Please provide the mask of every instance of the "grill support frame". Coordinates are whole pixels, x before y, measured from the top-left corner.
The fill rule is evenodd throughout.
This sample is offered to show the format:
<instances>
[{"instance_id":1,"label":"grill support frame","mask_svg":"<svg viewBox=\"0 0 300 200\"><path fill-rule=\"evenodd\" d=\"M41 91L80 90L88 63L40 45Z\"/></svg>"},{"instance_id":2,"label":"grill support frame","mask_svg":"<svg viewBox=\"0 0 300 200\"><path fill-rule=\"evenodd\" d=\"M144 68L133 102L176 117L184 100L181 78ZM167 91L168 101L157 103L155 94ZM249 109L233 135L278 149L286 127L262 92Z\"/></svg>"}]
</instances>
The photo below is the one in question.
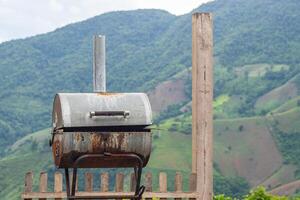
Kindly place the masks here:
<instances>
[{"instance_id":1,"label":"grill support frame","mask_svg":"<svg viewBox=\"0 0 300 200\"><path fill-rule=\"evenodd\" d=\"M73 165L73 169L72 184L70 189L69 168L64 168L65 170L66 186L67 198L68 200L83 199L106 199L109 197L97 196L92 196L94 197L89 196L83 197L81 196L79 197L75 195L76 191L77 171L79 163L89 158L100 159L100 160L106 157L125 158L132 158L136 159L137 163L136 166L133 167L136 180L136 186L134 195L124 196L121 195L116 197L115 196L112 198L117 199L124 199L140 200L145 190L145 186L140 186L143 165L143 160L139 155L131 153L125 154L118 154L106 153L102 154L86 154L81 156L76 159Z\"/></svg>"}]
</instances>

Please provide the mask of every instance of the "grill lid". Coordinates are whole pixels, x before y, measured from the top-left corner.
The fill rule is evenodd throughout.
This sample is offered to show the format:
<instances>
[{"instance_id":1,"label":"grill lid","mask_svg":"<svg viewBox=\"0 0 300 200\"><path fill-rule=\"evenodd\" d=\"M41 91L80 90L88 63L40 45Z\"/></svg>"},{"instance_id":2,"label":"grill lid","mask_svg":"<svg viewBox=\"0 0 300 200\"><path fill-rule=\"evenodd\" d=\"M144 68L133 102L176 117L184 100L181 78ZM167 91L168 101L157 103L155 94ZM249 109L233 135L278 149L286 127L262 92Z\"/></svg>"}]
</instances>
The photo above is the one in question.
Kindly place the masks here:
<instances>
[{"instance_id":1,"label":"grill lid","mask_svg":"<svg viewBox=\"0 0 300 200\"><path fill-rule=\"evenodd\" d=\"M152 112L148 97L145 93L58 93L55 97L53 105L52 121L54 129L65 128L88 127L123 126L147 126L152 124Z\"/></svg>"}]
</instances>

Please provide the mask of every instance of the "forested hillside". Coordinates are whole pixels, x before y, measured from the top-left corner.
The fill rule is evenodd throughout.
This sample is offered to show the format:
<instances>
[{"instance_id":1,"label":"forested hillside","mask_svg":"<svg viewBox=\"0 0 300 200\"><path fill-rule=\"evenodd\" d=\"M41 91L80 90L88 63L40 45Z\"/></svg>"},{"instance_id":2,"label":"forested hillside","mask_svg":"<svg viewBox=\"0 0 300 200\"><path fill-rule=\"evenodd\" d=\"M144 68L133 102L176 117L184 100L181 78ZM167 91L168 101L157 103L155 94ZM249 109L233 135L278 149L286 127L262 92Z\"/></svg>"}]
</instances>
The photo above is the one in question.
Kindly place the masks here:
<instances>
[{"instance_id":1,"label":"forested hillside","mask_svg":"<svg viewBox=\"0 0 300 200\"><path fill-rule=\"evenodd\" d=\"M51 126L51 113L53 96L58 92L92 92L92 37L96 34L106 35L107 61L107 80L108 90L122 92L142 91L148 93L155 113L155 124L162 132L154 134L154 147L148 170L168 169L171 174L178 169L188 173L190 166L191 114L190 110L191 92L191 14L198 11L205 12L212 12L214 17L214 57L215 61L214 74L215 164L215 187L217 192L240 195L245 194L249 188L262 184L269 190L292 181L300 177L299 149L300 143L300 127L297 122L300 116L300 55L300 0L216 0L203 5L186 15L176 16L161 10L142 10L106 13L81 22L72 24L48 33L20 40L11 41L0 44L0 166L7 168L17 166L26 161L27 167L37 170L50 169L53 163L48 159L50 149L47 145L46 131L28 135ZM20 190L14 181L5 179L6 172L1 172L0 187L5 188L0 192ZM34 166L26 159L41 158L40 164ZM182 141L182 149L175 149L172 144ZM178 159L178 164L169 159L171 154Z\"/></svg>"}]
</instances>

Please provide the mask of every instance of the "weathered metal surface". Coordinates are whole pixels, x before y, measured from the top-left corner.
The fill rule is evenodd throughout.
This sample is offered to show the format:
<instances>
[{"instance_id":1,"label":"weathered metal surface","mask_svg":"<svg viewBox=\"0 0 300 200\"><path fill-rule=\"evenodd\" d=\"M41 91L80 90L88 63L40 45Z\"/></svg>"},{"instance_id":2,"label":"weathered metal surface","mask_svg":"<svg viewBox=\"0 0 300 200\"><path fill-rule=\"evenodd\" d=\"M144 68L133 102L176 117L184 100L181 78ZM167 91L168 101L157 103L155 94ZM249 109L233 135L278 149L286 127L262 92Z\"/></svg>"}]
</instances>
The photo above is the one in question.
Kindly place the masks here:
<instances>
[{"instance_id":1,"label":"weathered metal surface","mask_svg":"<svg viewBox=\"0 0 300 200\"><path fill-rule=\"evenodd\" d=\"M54 141L52 147L54 160L57 167L62 168L71 168L78 157L87 154L102 154L106 153L119 154L133 153L139 155L142 159L145 167L149 159L151 151L151 145L152 141L151 132L66 132L58 131L54 137ZM131 167L136 166L136 159L116 159L112 160L109 156L107 158L100 160L94 160L92 159L80 164L78 167L83 168L112 167Z\"/></svg>"},{"instance_id":2,"label":"weathered metal surface","mask_svg":"<svg viewBox=\"0 0 300 200\"><path fill-rule=\"evenodd\" d=\"M95 36L94 37L94 46L93 69L93 84L94 92L106 92L106 75L105 56L105 36L99 35Z\"/></svg>"},{"instance_id":3,"label":"weathered metal surface","mask_svg":"<svg viewBox=\"0 0 300 200\"><path fill-rule=\"evenodd\" d=\"M150 104L147 95L143 93L57 93L54 100L52 117L53 127L54 129L69 127L86 127L121 126L137 126L141 125L146 126L152 124L152 113ZM110 115L94 115L98 113L110 113L108 112L115 113ZM120 115L120 113L124 113L124 115Z\"/></svg>"}]
</instances>

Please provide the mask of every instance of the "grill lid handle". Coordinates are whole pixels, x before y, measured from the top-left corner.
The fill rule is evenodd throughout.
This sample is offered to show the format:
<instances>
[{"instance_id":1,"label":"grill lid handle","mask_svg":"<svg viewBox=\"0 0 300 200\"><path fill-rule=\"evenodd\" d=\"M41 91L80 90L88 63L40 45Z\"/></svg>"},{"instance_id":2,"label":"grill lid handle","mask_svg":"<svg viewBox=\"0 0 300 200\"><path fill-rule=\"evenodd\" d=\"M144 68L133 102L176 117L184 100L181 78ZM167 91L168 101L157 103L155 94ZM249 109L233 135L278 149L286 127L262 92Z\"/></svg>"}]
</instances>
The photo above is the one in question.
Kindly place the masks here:
<instances>
[{"instance_id":1,"label":"grill lid handle","mask_svg":"<svg viewBox=\"0 0 300 200\"><path fill-rule=\"evenodd\" d=\"M94 112L90 112L90 118L100 116L123 116L125 118L129 118L130 112L128 111L92 111Z\"/></svg>"}]
</instances>

